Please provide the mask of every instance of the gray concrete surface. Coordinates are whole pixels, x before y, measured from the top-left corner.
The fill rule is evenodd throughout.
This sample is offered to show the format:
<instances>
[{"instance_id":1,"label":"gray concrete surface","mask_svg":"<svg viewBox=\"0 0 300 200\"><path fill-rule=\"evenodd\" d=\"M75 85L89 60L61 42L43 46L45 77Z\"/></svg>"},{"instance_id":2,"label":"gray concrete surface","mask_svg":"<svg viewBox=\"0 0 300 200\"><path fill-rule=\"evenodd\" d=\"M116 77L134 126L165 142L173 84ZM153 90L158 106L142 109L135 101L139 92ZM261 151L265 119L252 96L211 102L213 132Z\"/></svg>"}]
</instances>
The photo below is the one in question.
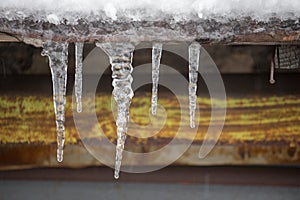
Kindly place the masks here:
<instances>
[{"instance_id":1,"label":"gray concrete surface","mask_svg":"<svg viewBox=\"0 0 300 200\"><path fill-rule=\"evenodd\" d=\"M199 185L177 184L170 184L122 183L114 182L110 183L84 182L43 181L22 181L0 180L0 200L15 200L20 199L24 200L28 199L33 200L44 200L53 199L58 200L62 199L65 200L70 199L74 200L81 199L88 199L127 200L159 200L157 199L172 200L182 199L191 200L205 200L211 199L216 200L220 199L225 200L263 200L267 199L278 200L293 200L300 199L300 188L276 187L252 186L233 186L211 185Z\"/></svg>"}]
</instances>

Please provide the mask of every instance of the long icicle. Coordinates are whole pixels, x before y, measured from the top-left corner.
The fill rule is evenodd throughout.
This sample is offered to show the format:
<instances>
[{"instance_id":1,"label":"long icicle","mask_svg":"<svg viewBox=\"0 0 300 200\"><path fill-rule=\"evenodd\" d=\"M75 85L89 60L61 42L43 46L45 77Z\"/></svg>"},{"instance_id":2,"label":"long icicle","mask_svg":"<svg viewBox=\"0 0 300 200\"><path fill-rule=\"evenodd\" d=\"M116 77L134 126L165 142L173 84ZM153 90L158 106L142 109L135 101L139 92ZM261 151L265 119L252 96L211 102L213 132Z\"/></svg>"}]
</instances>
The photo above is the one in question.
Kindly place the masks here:
<instances>
[{"instance_id":1,"label":"long icicle","mask_svg":"<svg viewBox=\"0 0 300 200\"><path fill-rule=\"evenodd\" d=\"M53 87L53 97L54 105L56 120L57 144L57 161L62 163L63 157L63 151L65 139L65 129L64 125L65 119L65 115L66 93L67 73L68 59L68 43L60 43L51 41L43 43L43 47L42 56L48 56L49 60L49 66L51 70Z\"/></svg>"},{"instance_id":2,"label":"long icicle","mask_svg":"<svg viewBox=\"0 0 300 200\"><path fill-rule=\"evenodd\" d=\"M198 73L200 54L201 44L194 42L189 47L189 99L190 119L190 126L191 128L195 128L195 114L197 102L197 97L196 93L197 91Z\"/></svg>"},{"instance_id":3,"label":"long icicle","mask_svg":"<svg viewBox=\"0 0 300 200\"><path fill-rule=\"evenodd\" d=\"M162 44L158 43L154 43L152 49L152 84L153 82L152 90L152 96L151 105L152 115L156 115L157 105L158 95L158 91L159 73L159 69L162 53Z\"/></svg>"},{"instance_id":4,"label":"long icicle","mask_svg":"<svg viewBox=\"0 0 300 200\"><path fill-rule=\"evenodd\" d=\"M82 57L83 51L84 43L80 43L79 42L75 43L75 94L77 106L77 112L82 112L82 63L83 55Z\"/></svg>"},{"instance_id":5,"label":"long icicle","mask_svg":"<svg viewBox=\"0 0 300 200\"><path fill-rule=\"evenodd\" d=\"M129 118L129 109L131 102L132 98L134 94L131 86L133 79L131 74L133 70L132 62L134 47L132 44L124 43L97 43L96 45L104 50L109 57L112 71L112 76L113 80L112 84L114 88L113 91L113 95L118 107L118 112L116 124L117 126L117 135L118 137L117 142L116 153L115 170L114 177L118 180L120 171L122 159L122 155L124 148L126 137L127 129L127 125Z\"/></svg>"}]
</instances>

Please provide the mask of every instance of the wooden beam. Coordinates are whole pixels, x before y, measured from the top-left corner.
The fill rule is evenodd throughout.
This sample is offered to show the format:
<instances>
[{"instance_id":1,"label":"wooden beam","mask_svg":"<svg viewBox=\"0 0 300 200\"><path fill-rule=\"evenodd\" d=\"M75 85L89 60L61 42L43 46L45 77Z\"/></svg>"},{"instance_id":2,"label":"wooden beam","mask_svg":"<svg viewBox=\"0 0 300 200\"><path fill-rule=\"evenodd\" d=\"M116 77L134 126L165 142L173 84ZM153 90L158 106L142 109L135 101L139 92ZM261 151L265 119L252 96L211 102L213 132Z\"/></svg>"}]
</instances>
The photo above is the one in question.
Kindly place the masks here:
<instances>
[{"instance_id":1,"label":"wooden beam","mask_svg":"<svg viewBox=\"0 0 300 200\"><path fill-rule=\"evenodd\" d=\"M165 42L188 42L196 40L202 44L281 44L300 44L299 38L300 34L300 24L299 20L283 20L276 18L271 19L267 21L259 21L248 18L243 18L220 21L212 19L200 19L177 22L172 21L172 19L166 19L162 21L134 21L130 20L118 21L107 21L100 19L96 20L78 19L78 23L74 25L66 22L57 25L41 20L35 20L31 15L22 21L17 19L11 20L0 17L0 31L14 35L20 38L34 38L40 40L52 40L74 42L78 41L93 42L97 41L102 42L133 42L133 43L158 41Z\"/></svg>"},{"instance_id":2,"label":"wooden beam","mask_svg":"<svg viewBox=\"0 0 300 200\"><path fill-rule=\"evenodd\" d=\"M4 33L0 33L0 42L20 42L20 40L15 37Z\"/></svg>"}]
</instances>

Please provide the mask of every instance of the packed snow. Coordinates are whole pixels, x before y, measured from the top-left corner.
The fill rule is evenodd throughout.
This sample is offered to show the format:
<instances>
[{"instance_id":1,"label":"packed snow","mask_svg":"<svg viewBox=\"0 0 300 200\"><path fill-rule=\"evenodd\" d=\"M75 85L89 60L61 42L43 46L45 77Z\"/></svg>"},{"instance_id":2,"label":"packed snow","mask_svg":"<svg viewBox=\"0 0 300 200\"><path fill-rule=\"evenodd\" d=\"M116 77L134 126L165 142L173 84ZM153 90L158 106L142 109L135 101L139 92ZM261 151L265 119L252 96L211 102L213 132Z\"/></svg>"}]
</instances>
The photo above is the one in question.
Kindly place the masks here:
<instances>
[{"instance_id":1,"label":"packed snow","mask_svg":"<svg viewBox=\"0 0 300 200\"><path fill-rule=\"evenodd\" d=\"M214 18L218 19L229 18L236 18L248 16L260 20L266 20L272 17L277 17L285 19L291 18L295 19L300 16L300 1L296 0L209 0L160 0L159 2L151 0L112 0L108 1L104 0L63 0L59 1L55 0L5 0L0 2L0 9L4 10L6 15L10 17L25 17L32 14L36 17L50 22L56 24L66 18L71 23L82 17L86 17L91 15L96 16L105 17L109 19L114 20L125 18L137 21L146 20L153 20L165 17L170 17L178 21L193 18ZM39 14L35 13L40 10Z\"/></svg>"}]
</instances>

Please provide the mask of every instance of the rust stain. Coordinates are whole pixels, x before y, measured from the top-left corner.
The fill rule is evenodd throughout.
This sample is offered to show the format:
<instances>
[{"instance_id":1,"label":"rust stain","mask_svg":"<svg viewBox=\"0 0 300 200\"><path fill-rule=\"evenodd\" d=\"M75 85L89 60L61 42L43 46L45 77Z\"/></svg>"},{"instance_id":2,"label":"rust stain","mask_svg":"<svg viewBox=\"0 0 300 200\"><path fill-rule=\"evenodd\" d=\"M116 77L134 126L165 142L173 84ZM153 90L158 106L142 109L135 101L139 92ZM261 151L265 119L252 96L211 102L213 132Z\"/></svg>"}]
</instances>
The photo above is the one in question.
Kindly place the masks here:
<instances>
[{"instance_id":1,"label":"rust stain","mask_svg":"<svg viewBox=\"0 0 300 200\"><path fill-rule=\"evenodd\" d=\"M300 99L296 96L291 95L289 96L255 97L247 98L228 98L227 103L227 115L224 129L219 142L221 144L256 143L254 144L273 143L289 143L299 141L300 135ZM55 131L55 125L52 99L45 97L34 96L14 97L2 96L0 99L0 125L3 127L0 136L0 143L4 144L15 143L41 143L48 144L56 142ZM164 141L174 137L179 127L180 117L182 117L184 121L188 122L190 116L180 116L180 108L178 102L175 97L161 97L159 103L165 107L168 117L160 132L150 139L136 139L135 142L144 143L148 141L160 143L160 140ZM144 127L150 123L148 108L150 108L150 94L148 93L143 96L137 96L133 100L131 108L131 119L139 126L134 130L129 130L140 136L148 135L151 129ZM95 105L99 124L104 131L106 136L114 140L116 139L116 129L110 103L111 97L106 94L99 94L96 98ZM210 123L210 98L199 98L201 112L200 125L195 141L200 143L203 141L207 128ZM80 141L72 116L72 105L71 98L69 95L66 110L66 144L74 144ZM188 140L192 140L188 123L187 123L182 126L186 134L184 137L178 139ZM92 127L86 127L87 131L91 131L90 138L99 137L96 125ZM188 114L188 98L184 97L180 97L186 102L186 107L182 108ZM85 99L83 105L87 107L91 104L91 99ZM158 112L158 121L155 123L160 123L160 115ZM90 120L88 116L83 120Z\"/></svg>"},{"instance_id":2,"label":"rust stain","mask_svg":"<svg viewBox=\"0 0 300 200\"><path fill-rule=\"evenodd\" d=\"M248 164L263 163L300 163L300 97L293 95L263 97L255 96L244 98L228 97L227 102L227 115L224 129L217 145L219 149L233 147L231 151L212 153L212 157L222 157L223 162L226 157L232 157L231 162ZM17 97L7 96L0 96L0 125L2 129L0 135L0 154L1 166L10 165L28 164L33 163L40 165L50 162L51 158L55 156L56 138L53 105L51 98L40 96L21 96ZM168 117L166 123L158 134L152 137L143 139L129 136L126 142L126 148L133 151L144 152L154 151L169 143L176 133L179 127L180 115L180 110L178 102L175 97L162 95L158 102L166 109ZM108 137L112 142L116 142L116 129L110 103L112 97L107 94L97 94L95 102L95 106L99 124L106 134L100 135L96 125L85 129L90 133L89 137L84 139L91 140L101 137ZM141 127L131 130L129 126L129 131L141 136L146 136L152 129L143 127L149 123L150 93L145 93L141 95L137 95L133 100L131 108L131 119ZM201 97L199 106L201 111L200 126L195 139L191 137L188 120L189 116L182 116L183 120L187 122L184 126L185 136L178 139L178 144L187 140L193 140L193 145L198 147L202 143L210 121L210 99ZM72 99L68 95L66 113L66 147L73 145L83 148L72 117ZM185 107L181 108L188 113L188 97L182 96ZM84 98L83 108L91 105L91 99ZM83 120L90 120L88 116ZM191 153L186 155L193 157Z\"/></svg>"},{"instance_id":3,"label":"rust stain","mask_svg":"<svg viewBox=\"0 0 300 200\"><path fill-rule=\"evenodd\" d=\"M295 41L299 40L299 35L291 35L283 37L283 41L292 41L290 42Z\"/></svg>"}]
</instances>

